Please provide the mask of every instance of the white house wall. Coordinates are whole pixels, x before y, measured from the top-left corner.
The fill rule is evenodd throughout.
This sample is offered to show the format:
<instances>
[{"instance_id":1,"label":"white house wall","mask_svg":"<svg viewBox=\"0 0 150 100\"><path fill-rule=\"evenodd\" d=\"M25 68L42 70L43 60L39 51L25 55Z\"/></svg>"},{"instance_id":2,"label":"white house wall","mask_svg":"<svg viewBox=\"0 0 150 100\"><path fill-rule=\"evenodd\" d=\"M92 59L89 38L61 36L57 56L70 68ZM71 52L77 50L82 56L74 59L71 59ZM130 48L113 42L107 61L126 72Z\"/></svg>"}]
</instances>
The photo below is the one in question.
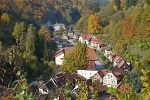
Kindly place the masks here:
<instances>
[{"instance_id":1,"label":"white house wall","mask_svg":"<svg viewBox=\"0 0 150 100\"><path fill-rule=\"evenodd\" d=\"M64 58L64 54L62 54L60 55L56 57L55 56L55 61L56 65L62 65L63 60Z\"/></svg>"},{"instance_id":2,"label":"white house wall","mask_svg":"<svg viewBox=\"0 0 150 100\"><path fill-rule=\"evenodd\" d=\"M93 74L95 74L99 71L93 70L77 70L77 73L82 76L86 78L87 79L91 79L89 78L95 75Z\"/></svg>"},{"instance_id":3,"label":"white house wall","mask_svg":"<svg viewBox=\"0 0 150 100\"><path fill-rule=\"evenodd\" d=\"M115 87L117 84L117 78L111 73L107 73L103 78L103 85L107 85L109 87Z\"/></svg>"}]
</instances>

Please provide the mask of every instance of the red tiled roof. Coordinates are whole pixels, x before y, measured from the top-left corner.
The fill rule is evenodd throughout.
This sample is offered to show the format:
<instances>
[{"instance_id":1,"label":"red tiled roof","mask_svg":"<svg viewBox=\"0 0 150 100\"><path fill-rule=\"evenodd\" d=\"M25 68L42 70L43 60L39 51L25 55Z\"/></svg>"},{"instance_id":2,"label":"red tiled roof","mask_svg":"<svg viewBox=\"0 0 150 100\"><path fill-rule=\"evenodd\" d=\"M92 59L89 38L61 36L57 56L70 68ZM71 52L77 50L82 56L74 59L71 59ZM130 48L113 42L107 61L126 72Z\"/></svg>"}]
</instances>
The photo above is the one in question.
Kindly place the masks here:
<instances>
[{"instance_id":1,"label":"red tiled roof","mask_svg":"<svg viewBox=\"0 0 150 100\"><path fill-rule=\"evenodd\" d=\"M64 75L64 77L65 77L69 80L73 80L73 77L70 72L66 72Z\"/></svg>"},{"instance_id":2,"label":"red tiled roof","mask_svg":"<svg viewBox=\"0 0 150 100\"><path fill-rule=\"evenodd\" d=\"M103 69L105 70L99 70L98 73L102 78L106 73L107 75L107 70Z\"/></svg>"},{"instance_id":3,"label":"red tiled roof","mask_svg":"<svg viewBox=\"0 0 150 100\"><path fill-rule=\"evenodd\" d=\"M118 68L120 68L125 62L126 64L125 60L123 60L118 64Z\"/></svg>"},{"instance_id":4,"label":"red tiled roof","mask_svg":"<svg viewBox=\"0 0 150 100\"><path fill-rule=\"evenodd\" d=\"M101 48L104 50L108 47L106 45Z\"/></svg>"},{"instance_id":5,"label":"red tiled roof","mask_svg":"<svg viewBox=\"0 0 150 100\"><path fill-rule=\"evenodd\" d=\"M116 68L112 69L113 76L114 75L117 79L118 80L122 80L124 78L125 74L126 73L122 72L124 71L119 68Z\"/></svg>"},{"instance_id":6,"label":"red tiled roof","mask_svg":"<svg viewBox=\"0 0 150 100\"><path fill-rule=\"evenodd\" d=\"M56 53L55 51L55 57L56 57L64 53L64 48L59 49Z\"/></svg>"},{"instance_id":7,"label":"red tiled roof","mask_svg":"<svg viewBox=\"0 0 150 100\"><path fill-rule=\"evenodd\" d=\"M116 54L112 52L113 53L110 53L111 58L112 57L116 55Z\"/></svg>"},{"instance_id":8,"label":"red tiled roof","mask_svg":"<svg viewBox=\"0 0 150 100\"><path fill-rule=\"evenodd\" d=\"M72 73L72 77L76 79L83 80L84 80L85 82L86 78L76 73Z\"/></svg>"},{"instance_id":9,"label":"red tiled roof","mask_svg":"<svg viewBox=\"0 0 150 100\"><path fill-rule=\"evenodd\" d=\"M121 82L115 87L118 88L121 93L124 94L128 93L130 91L130 87L126 85Z\"/></svg>"},{"instance_id":10,"label":"red tiled roof","mask_svg":"<svg viewBox=\"0 0 150 100\"><path fill-rule=\"evenodd\" d=\"M58 51L55 53L55 57L56 57L64 53L65 53L65 55L71 52L73 52L74 48L69 48L65 49L62 49ZM95 51L91 48L88 48L88 52L87 57L89 57L89 60L96 60L96 55ZM64 50L64 51L63 52L63 50Z\"/></svg>"},{"instance_id":11,"label":"red tiled roof","mask_svg":"<svg viewBox=\"0 0 150 100\"><path fill-rule=\"evenodd\" d=\"M82 34L81 36L83 40L87 40L91 39L93 35L91 34Z\"/></svg>"},{"instance_id":12,"label":"red tiled roof","mask_svg":"<svg viewBox=\"0 0 150 100\"><path fill-rule=\"evenodd\" d=\"M120 57L118 56L117 55L113 61L117 63L119 61Z\"/></svg>"},{"instance_id":13,"label":"red tiled roof","mask_svg":"<svg viewBox=\"0 0 150 100\"><path fill-rule=\"evenodd\" d=\"M92 38L91 41L92 43L92 41L97 42L101 41L100 40L96 38Z\"/></svg>"},{"instance_id":14,"label":"red tiled roof","mask_svg":"<svg viewBox=\"0 0 150 100\"><path fill-rule=\"evenodd\" d=\"M96 53L95 52L92 48L88 48L88 55L87 55L90 59L91 60L96 60Z\"/></svg>"},{"instance_id":15,"label":"red tiled roof","mask_svg":"<svg viewBox=\"0 0 150 100\"><path fill-rule=\"evenodd\" d=\"M98 88L98 92L106 91L108 89L107 85L100 85Z\"/></svg>"}]
</instances>

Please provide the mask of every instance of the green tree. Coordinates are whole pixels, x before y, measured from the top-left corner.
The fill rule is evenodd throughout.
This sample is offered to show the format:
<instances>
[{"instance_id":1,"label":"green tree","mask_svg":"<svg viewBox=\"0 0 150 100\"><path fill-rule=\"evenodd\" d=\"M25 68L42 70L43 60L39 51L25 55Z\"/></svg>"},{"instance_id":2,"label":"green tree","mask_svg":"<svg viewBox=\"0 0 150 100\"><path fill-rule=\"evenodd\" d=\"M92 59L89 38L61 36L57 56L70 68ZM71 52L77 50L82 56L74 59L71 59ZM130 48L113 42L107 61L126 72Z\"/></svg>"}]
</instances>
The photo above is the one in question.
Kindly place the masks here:
<instances>
[{"instance_id":1,"label":"green tree","mask_svg":"<svg viewBox=\"0 0 150 100\"><path fill-rule=\"evenodd\" d=\"M93 13L96 13L100 11L99 6L99 4L98 3L94 3L93 6Z\"/></svg>"},{"instance_id":2,"label":"green tree","mask_svg":"<svg viewBox=\"0 0 150 100\"><path fill-rule=\"evenodd\" d=\"M27 36L25 44L26 46L26 52L28 52L30 54L34 54L35 50L35 45L36 37L35 36L36 32L36 28L31 24L30 24L27 30Z\"/></svg>"},{"instance_id":3,"label":"green tree","mask_svg":"<svg viewBox=\"0 0 150 100\"><path fill-rule=\"evenodd\" d=\"M89 61L89 58L87 56L87 45L85 44L83 44L79 42L78 41L75 47L73 52L67 54L64 58L64 59L61 69L63 72L74 72L78 69L86 69L87 65Z\"/></svg>"},{"instance_id":4,"label":"green tree","mask_svg":"<svg viewBox=\"0 0 150 100\"><path fill-rule=\"evenodd\" d=\"M16 40L17 46L22 48L22 45L24 48L25 38L25 23L23 22L18 23L20 22L16 22L14 27L14 31L13 31L12 35Z\"/></svg>"},{"instance_id":5,"label":"green tree","mask_svg":"<svg viewBox=\"0 0 150 100\"><path fill-rule=\"evenodd\" d=\"M1 24L4 25L8 25L10 22L10 18L8 14L7 13L3 13L1 16Z\"/></svg>"}]
</instances>

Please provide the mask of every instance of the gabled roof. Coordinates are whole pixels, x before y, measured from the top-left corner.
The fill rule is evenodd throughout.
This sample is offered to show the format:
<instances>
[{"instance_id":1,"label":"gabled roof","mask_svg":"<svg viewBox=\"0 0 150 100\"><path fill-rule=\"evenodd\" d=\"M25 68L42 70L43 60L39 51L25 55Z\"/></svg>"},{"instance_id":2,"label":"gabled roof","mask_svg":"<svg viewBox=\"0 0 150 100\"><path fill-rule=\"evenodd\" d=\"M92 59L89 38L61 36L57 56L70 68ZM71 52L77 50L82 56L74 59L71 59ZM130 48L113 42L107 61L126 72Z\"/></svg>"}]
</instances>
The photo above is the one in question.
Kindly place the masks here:
<instances>
[{"instance_id":1,"label":"gabled roof","mask_svg":"<svg viewBox=\"0 0 150 100\"><path fill-rule=\"evenodd\" d=\"M117 64L118 68L122 67L123 64L125 64L129 67L125 60L121 60L121 61L118 65Z\"/></svg>"},{"instance_id":2,"label":"gabled roof","mask_svg":"<svg viewBox=\"0 0 150 100\"><path fill-rule=\"evenodd\" d=\"M65 74L64 72L64 77L69 80L73 80L73 78L70 72L66 72Z\"/></svg>"},{"instance_id":3,"label":"gabled roof","mask_svg":"<svg viewBox=\"0 0 150 100\"><path fill-rule=\"evenodd\" d=\"M63 48L59 50L55 53L55 57L56 57L64 53L65 55L71 52L73 52L74 48L70 48L64 49ZM95 51L91 48L88 48L88 52L87 57L89 57L89 60L96 60L96 55Z\"/></svg>"},{"instance_id":4,"label":"gabled roof","mask_svg":"<svg viewBox=\"0 0 150 100\"><path fill-rule=\"evenodd\" d=\"M122 58L118 56L117 55L113 61L113 62L117 62L116 63Z\"/></svg>"},{"instance_id":5,"label":"gabled roof","mask_svg":"<svg viewBox=\"0 0 150 100\"><path fill-rule=\"evenodd\" d=\"M112 57L116 55L113 51L112 53L110 53L111 58Z\"/></svg>"},{"instance_id":6,"label":"gabled roof","mask_svg":"<svg viewBox=\"0 0 150 100\"><path fill-rule=\"evenodd\" d=\"M103 69L104 70L99 70L98 73L102 78L106 73L107 75L107 70Z\"/></svg>"},{"instance_id":7,"label":"gabled roof","mask_svg":"<svg viewBox=\"0 0 150 100\"><path fill-rule=\"evenodd\" d=\"M124 71L119 68L116 68L112 69L113 76L114 75L117 79L118 80L122 80L126 74L123 72Z\"/></svg>"},{"instance_id":8,"label":"gabled roof","mask_svg":"<svg viewBox=\"0 0 150 100\"><path fill-rule=\"evenodd\" d=\"M100 40L96 38L92 38L91 41L92 43L92 41L95 42L99 42Z\"/></svg>"},{"instance_id":9,"label":"gabled roof","mask_svg":"<svg viewBox=\"0 0 150 100\"><path fill-rule=\"evenodd\" d=\"M82 37L83 40L89 40L94 36L91 34L83 34L79 37Z\"/></svg>"},{"instance_id":10,"label":"gabled roof","mask_svg":"<svg viewBox=\"0 0 150 100\"><path fill-rule=\"evenodd\" d=\"M118 88L121 93L124 94L128 93L130 91L130 87L126 85L121 82L115 87Z\"/></svg>"},{"instance_id":11,"label":"gabled roof","mask_svg":"<svg viewBox=\"0 0 150 100\"><path fill-rule=\"evenodd\" d=\"M100 47L102 48L102 50L106 50L107 46L106 44L105 46Z\"/></svg>"}]
</instances>

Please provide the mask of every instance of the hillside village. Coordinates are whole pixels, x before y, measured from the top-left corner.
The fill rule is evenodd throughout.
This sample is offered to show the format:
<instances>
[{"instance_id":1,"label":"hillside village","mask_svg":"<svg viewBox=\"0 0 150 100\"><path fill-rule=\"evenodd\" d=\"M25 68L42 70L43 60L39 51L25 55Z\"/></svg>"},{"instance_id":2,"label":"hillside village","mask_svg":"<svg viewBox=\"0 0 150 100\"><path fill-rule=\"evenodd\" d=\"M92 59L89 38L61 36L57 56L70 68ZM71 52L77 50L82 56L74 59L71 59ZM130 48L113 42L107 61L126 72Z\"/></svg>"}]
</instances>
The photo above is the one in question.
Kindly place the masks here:
<instances>
[{"instance_id":1,"label":"hillside village","mask_svg":"<svg viewBox=\"0 0 150 100\"><path fill-rule=\"evenodd\" d=\"M56 65L61 67L62 63L64 59L65 55L74 50L74 46L68 47L67 48L63 45L69 44L68 40L72 39L79 42L84 43L88 46L88 52L87 56L89 57L89 63L86 70L77 70L76 72L72 73L69 72L63 73L60 72L59 74L52 77L48 82L44 83L40 83L39 90L39 94L43 95L47 95L51 93L52 92L56 91L56 88L61 88L69 81L71 88L70 92L77 91L79 87L76 80L80 80L82 82L86 82L87 88L87 93L88 91L87 98L90 100L94 100L94 94L93 94L95 90L93 90L93 80L99 83L97 88L98 94L97 93L99 99L101 100L105 100L107 97L113 100L118 98L114 95L116 94L111 94L107 92L108 88L112 87L113 88L117 88L119 89L121 93L125 93L129 91L130 87L123 83L122 81L125 76L130 73L131 69L131 64L121 57L113 52L113 47L109 44L107 44L100 40L95 37L94 35L90 34L82 34L76 33L78 34L73 34L72 37L68 37L68 35L64 33L65 34L55 36L55 37L51 40L56 42L59 49L55 54L55 61ZM102 52L105 57L112 63L112 67L111 69L107 69L107 68L103 66L101 59L97 57L96 52L97 51ZM65 95L61 94L57 94L57 95L54 100L66 100L66 99ZM97 60L100 61L101 66L96 65ZM31 87L35 84L31 83L29 86ZM72 97L72 100L75 100L75 98ZM38 81L36 84L39 84Z\"/></svg>"}]
</instances>

